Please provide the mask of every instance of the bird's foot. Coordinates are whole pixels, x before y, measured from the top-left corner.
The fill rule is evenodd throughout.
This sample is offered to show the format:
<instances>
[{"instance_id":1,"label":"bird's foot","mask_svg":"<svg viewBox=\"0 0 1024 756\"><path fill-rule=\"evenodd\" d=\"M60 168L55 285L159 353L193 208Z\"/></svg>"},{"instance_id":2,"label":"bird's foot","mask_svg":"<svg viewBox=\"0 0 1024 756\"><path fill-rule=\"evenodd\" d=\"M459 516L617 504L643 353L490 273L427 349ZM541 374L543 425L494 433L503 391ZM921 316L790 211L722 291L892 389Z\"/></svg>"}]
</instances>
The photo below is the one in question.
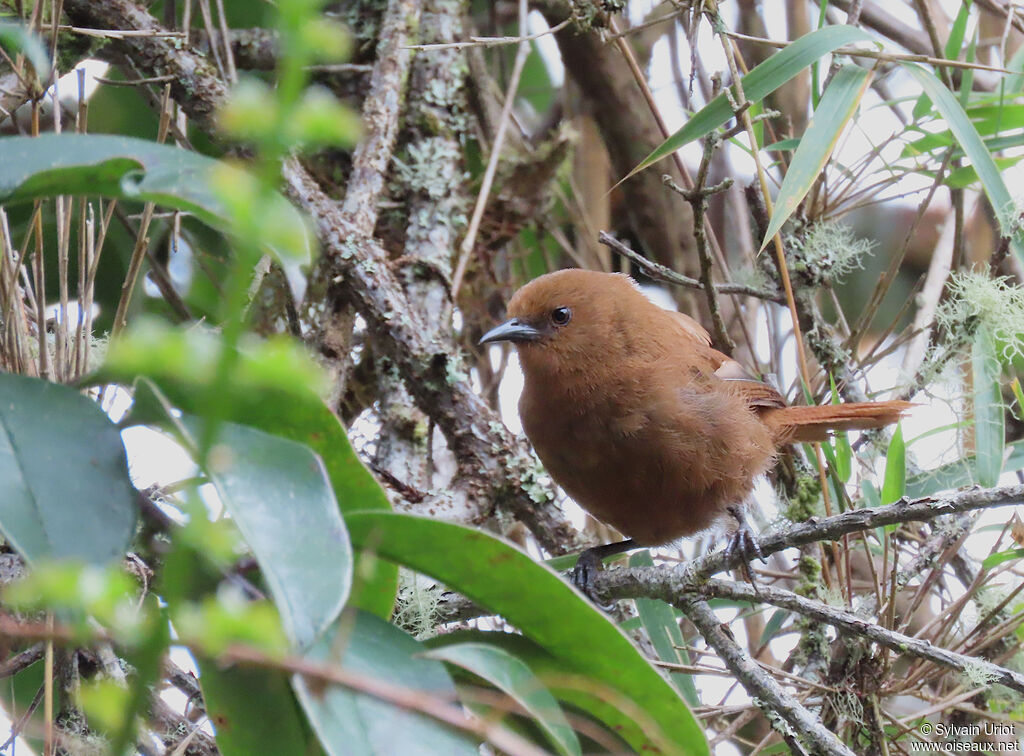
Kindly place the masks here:
<instances>
[{"instance_id":1,"label":"bird's foot","mask_svg":"<svg viewBox=\"0 0 1024 756\"><path fill-rule=\"evenodd\" d=\"M569 574L570 581L597 606L606 612L615 607L613 603L603 603L602 598L597 594L593 585L593 578L602 571L604 558L627 551L637 546L632 539L628 540L591 548L581 552L574 567Z\"/></svg>"},{"instance_id":2,"label":"bird's foot","mask_svg":"<svg viewBox=\"0 0 1024 756\"><path fill-rule=\"evenodd\" d=\"M739 556L741 560L741 569L746 580L756 586L750 566L750 561L755 558L765 564L765 560L757 540L748 524L742 508L738 506L730 506L727 511L737 522L737 528L730 536L724 550L726 558L731 561L734 556Z\"/></svg>"}]
</instances>

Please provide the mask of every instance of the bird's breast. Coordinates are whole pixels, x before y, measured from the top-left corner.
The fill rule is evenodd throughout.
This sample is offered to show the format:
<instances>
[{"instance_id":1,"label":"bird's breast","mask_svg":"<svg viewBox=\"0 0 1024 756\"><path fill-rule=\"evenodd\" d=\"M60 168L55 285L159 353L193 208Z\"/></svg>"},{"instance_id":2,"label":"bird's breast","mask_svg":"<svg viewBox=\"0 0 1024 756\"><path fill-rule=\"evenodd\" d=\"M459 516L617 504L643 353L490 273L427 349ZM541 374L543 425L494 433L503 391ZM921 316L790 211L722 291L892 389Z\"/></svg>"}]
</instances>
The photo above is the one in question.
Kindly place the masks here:
<instances>
[{"instance_id":1,"label":"bird's breast","mask_svg":"<svg viewBox=\"0 0 1024 756\"><path fill-rule=\"evenodd\" d=\"M744 403L729 394L693 384L642 382L633 385L605 383L602 390L578 384L538 382L528 376L519 407L524 430L549 473L578 504L598 518L643 544L663 543L709 528L727 504L739 504L750 491L755 476L765 471L774 452L766 430Z\"/></svg>"}]
</instances>

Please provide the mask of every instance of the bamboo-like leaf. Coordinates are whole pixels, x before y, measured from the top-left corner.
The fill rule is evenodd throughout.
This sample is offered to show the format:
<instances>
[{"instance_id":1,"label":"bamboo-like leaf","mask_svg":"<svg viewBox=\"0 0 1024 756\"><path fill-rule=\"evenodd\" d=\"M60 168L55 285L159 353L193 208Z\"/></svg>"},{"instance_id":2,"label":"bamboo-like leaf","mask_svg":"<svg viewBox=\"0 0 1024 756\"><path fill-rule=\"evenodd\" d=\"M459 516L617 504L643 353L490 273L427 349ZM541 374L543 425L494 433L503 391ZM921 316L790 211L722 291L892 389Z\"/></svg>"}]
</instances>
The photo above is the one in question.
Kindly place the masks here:
<instances>
[{"instance_id":1,"label":"bamboo-like leaf","mask_svg":"<svg viewBox=\"0 0 1024 756\"><path fill-rule=\"evenodd\" d=\"M874 37L858 28L844 25L833 25L816 30L801 37L750 71L742 80L744 94L748 100L757 102L789 81L818 59L847 44L864 41L878 42ZM688 120L686 124L660 145L623 179L624 180L664 158L688 143L701 138L727 122L735 115L726 95L722 93L715 98Z\"/></svg>"},{"instance_id":2,"label":"bamboo-like leaf","mask_svg":"<svg viewBox=\"0 0 1024 756\"><path fill-rule=\"evenodd\" d=\"M954 137L974 167L985 191L996 212L1002 234L1009 235L1013 232L1010 211L1013 206L1012 198L996 164L973 124L952 92L927 69L912 63L901 63L904 69L920 84L948 125Z\"/></svg>"},{"instance_id":3,"label":"bamboo-like leaf","mask_svg":"<svg viewBox=\"0 0 1024 756\"><path fill-rule=\"evenodd\" d=\"M1005 446L1005 421L1000 382L1001 370L993 337L987 329L981 328L976 335L972 349L973 393L975 428L976 473L978 482L984 486L996 486L1002 469Z\"/></svg>"},{"instance_id":4,"label":"bamboo-like leaf","mask_svg":"<svg viewBox=\"0 0 1024 756\"><path fill-rule=\"evenodd\" d=\"M690 664L690 658L685 648L685 642L674 611L670 605L660 599L634 598L639 617L658 656L662 661L677 664ZM669 674L670 678L691 706L700 706L700 699L691 674L683 672L674 671ZM630 556L630 567L653 567L653 560L648 550L641 550Z\"/></svg>"},{"instance_id":5,"label":"bamboo-like leaf","mask_svg":"<svg viewBox=\"0 0 1024 756\"><path fill-rule=\"evenodd\" d=\"M1019 418L1024 417L1024 391L1022 391L1021 383L1019 378L1014 378L1010 386L1012 392L1017 404L1017 408L1014 412L1014 415Z\"/></svg>"},{"instance_id":6,"label":"bamboo-like leaf","mask_svg":"<svg viewBox=\"0 0 1024 756\"><path fill-rule=\"evenodd\" d=\"M796 151L779 192L772 217L761 245L762 250L797 208L817 179L828 160L845 126L856 110L871 79L871 71L849 63L839 69L825 93L806 130Z\"/></svg>"},{"instance_id":7,"label":"bamboo-like leaf","mask_svg":"<svg viewBox=\"0 0 1024 756\"><path fill-rule=\"evenodd\" d=\"M965 36L967 22L969 18L972 0L963 0L959 11L950 31L944 50L945 59L958 60ZM931 109L931 101L927 94L922 93L915 104L912 114L914 121L918 121L925 117ZM966 91L970 90L968 85Z\"/></svg>"},{"instance_id":8,"label":"bamboo-like leaf","mask_svg":"<svg viewBox=\"0 0 1024 756\"><path fill-rule=\"evenodd\" d=\"M994 553L990 555L983 561L982 566L985 569L990 569L1004 562L1024 558L1024 549L1018 548L1008 550Z\"/></svg>"},{"instance_id":9,"label":"bamboo-like leaf","mask_svg":"<svg viewBox=\"0 0 1024 756\"><path fill-rule=\"evenodd\" d=\"M886 457L886 465L883 485L881 495L881 506L896 502L904 495L906 486L906 469L905 446L901 424L897 424L896 429L890 442Z\"/></svg>"}]
</instances>

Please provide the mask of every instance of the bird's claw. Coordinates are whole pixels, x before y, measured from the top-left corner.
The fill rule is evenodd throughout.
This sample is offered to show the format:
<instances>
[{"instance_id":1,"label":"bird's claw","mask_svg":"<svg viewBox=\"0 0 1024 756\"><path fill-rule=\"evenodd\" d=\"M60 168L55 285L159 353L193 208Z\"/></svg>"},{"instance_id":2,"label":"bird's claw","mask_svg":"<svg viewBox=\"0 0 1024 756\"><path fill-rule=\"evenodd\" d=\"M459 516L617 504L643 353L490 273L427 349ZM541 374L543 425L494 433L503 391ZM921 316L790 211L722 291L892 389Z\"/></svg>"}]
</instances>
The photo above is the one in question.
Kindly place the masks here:
<instances>
[{"instance_id":1,"label":"bird's claw","mask_svg":"<svg viewBox=\"0 0 1024 756\"><path fill-rule=\"evenodd\" d=\"M599 552L593 549L589 549L582 552L578 558L576 565L569 572L570 581L599 608L608 613L614 608L614 603L603 603L601 599L596 593L593 586L593 578L603 570L602 558Z\"/></svg>"},{"instance_id":2,"label":"bird's claw","mask_svg":"<svg viewBox=\"0 0 1024 756\"><path fill-rule=\"evenodd\" d=\"M764 565L766 561L758 542L747 522L742 509L738 507L729 507L728 511L737 520L737 528L730 536L724 548L725 556L728 562L738 555L741 561L741 566L745 579L757 588L750 566L750 561L757 557Z\"/></svg>"}]
</instances>

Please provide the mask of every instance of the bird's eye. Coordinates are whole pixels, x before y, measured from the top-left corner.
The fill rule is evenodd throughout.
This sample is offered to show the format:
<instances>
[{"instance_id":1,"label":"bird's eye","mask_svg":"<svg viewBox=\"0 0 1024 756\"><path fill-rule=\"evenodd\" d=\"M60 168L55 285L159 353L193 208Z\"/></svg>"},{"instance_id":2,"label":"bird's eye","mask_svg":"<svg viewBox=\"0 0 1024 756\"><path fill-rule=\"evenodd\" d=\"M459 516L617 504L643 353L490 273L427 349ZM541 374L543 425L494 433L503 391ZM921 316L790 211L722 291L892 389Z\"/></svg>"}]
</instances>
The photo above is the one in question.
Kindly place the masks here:
<instances>
[{"instance_id":1,"label":"bird's eye","mask_svg":"<svg viewBox=\"0 0 1024 756\"><path fill-rule=\"evenodd\" d=\"M567 307L559 307L552 310L550 316L551 322L557 326L564 326L570 322L572 311Z\"/></svg>"}]
</instances>

